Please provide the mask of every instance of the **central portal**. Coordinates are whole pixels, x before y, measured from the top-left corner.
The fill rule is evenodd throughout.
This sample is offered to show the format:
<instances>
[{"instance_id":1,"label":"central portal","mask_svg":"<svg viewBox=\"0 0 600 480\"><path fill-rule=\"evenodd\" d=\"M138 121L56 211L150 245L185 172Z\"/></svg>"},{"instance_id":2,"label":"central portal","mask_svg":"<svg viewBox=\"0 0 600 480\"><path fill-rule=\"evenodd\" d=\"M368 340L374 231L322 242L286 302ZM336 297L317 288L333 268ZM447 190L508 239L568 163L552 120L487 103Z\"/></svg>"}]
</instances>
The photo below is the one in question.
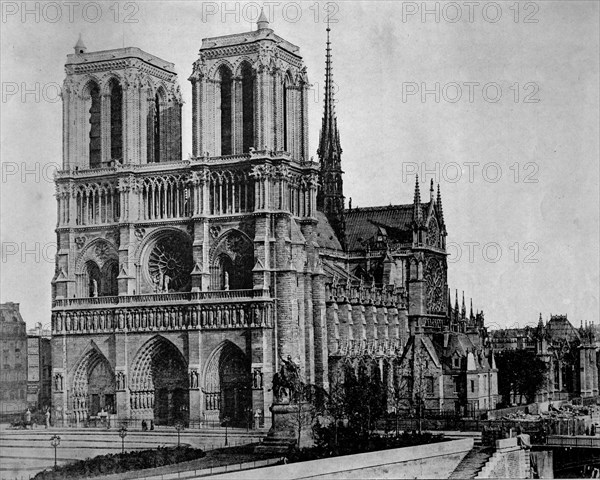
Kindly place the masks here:
<instances>
[{"instance_id":1,"label":"central portal","mask_svg":"<svg viewBox=\"0 0 600 480\"><path fill-rule=\"evenodd\" d=\"M173 425L179 421L186 423L189 421L189 382L185 360L177 348L171 342L160 336L156 336L148 342L140 350L134 363L131 388L131 403L132 417L138 419L153 420L156 425Z\"/></svg>"}]
</instances>

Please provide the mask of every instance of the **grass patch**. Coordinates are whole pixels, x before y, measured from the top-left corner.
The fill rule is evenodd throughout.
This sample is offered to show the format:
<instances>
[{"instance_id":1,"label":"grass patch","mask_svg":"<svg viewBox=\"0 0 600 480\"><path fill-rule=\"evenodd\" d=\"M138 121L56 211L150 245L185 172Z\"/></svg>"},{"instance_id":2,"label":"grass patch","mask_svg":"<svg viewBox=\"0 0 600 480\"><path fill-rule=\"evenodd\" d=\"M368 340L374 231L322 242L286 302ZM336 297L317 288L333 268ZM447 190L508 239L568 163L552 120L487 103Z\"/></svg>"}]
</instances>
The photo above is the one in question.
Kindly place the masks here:
<instances>
[{"instance_id":1,"label":"grass patch","mask_svg":"<svg viewBox=\"0 0 600 480\"><path fill-rule=\"evenodd\" d=\"M35 475L34 480L57 480L77 478L87 478L104 475L123 473L129 471L161 467L203 458L206 454L203 450L184 446L180 447L160 447L153 449L114 454L103 455L61 466L54 470L45 470Z\"/></svg>"}]
</instances>

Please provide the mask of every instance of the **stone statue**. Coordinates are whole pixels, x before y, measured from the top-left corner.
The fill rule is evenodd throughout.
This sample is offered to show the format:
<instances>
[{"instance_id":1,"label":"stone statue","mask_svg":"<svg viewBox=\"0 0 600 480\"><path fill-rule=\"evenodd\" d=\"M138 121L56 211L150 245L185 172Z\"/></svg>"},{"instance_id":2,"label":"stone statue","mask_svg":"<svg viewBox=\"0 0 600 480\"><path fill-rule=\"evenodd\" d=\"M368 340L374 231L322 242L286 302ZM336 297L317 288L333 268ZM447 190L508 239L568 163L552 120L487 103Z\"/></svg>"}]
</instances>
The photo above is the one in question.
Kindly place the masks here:
<instances>
[{"instance_id":1,"label":"stone statue","mask_svg":"<svg viewBox=\"0 0 600 480\"><path fill-rule=\"evenodd\" d=\"M299 368L288 355L286 360L280 356L282 363L278 372L273 375L273 391L276 399L281 402L287 397L288 402L297 400L300 377L299 374Z\"/></svg>"},{"instance_id":2,"label":"stone statue","mask_svg":"<svg viewBox=\"0 0 600 480\"><path fill-rule=\"evenodd\" d=\"M92 297L98 297L98 283L96 279L93 279L92 282Z\"/></svg>"},{"instance_id":3,"label":"stone statue","mask_svg":"<svg viewBox=\"0 0 600 480\"><path fill-rule=\"evenodd\" d=\"M166 293L170 292L169 291L169 286L171 281L171 277L167 276L169 275L164 275L163 282L163 291Z\"/></svg>"},{"instance_id":4,"label":"stone statue","mask_svg":"<svg viewBox=\"0 0 600 480\"><path fill-rule=\"evenodd\" d=\"M229 273L227 272L225 272L224 277L224 290L229 290Z\"/></svg>"}]
</instances>

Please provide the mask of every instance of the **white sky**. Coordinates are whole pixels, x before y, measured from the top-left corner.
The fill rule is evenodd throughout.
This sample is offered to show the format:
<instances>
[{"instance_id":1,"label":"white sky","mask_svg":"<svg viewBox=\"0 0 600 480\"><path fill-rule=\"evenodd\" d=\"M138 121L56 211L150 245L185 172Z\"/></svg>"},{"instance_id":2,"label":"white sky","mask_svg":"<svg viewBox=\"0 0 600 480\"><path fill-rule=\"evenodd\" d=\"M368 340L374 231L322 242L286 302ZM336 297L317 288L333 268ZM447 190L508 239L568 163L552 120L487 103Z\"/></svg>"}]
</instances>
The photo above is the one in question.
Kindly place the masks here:
<instances>
[{"instance_id":1,"label":"white sky","mask_svg":"<svg viewBox=\"0 0 600 480\"><path fill-rule=\"evenodd\" d=\"M420 188L425 202L430 178L441 184L450 251L449 284L474 300L474 309L484 309L489 326L536 323L539 314L564 313L578 327L580 320L599 321L599 2L519 2L518 16L513 2L482 2L469 8L469 2L427 2L428 10L439 9L439 23L432 12L422 18L422 2L342 2L336 3L332 33L336 107L342 145L346 196L352 198L353 206L373 206L412 202L415 170L439 168L439 174L426 175ZM257 9L245 2L73 2L30 2L25 16L22 2L3 1L1 24L1 110L2 199L1 208L2 274L0 288L2 301L18 301L27 324L50 322L50 283L53 273L56 209L51 171L61 160L62 103L56 100L56 85L63 82L65 61L81 31L89 51L135 46L175 63L185 102L183 113L183 153L191 152L191 88L187 79L203 38L251 30ZM310 106L310 149L315 154L322 107L326 5L313 2L267 2L274 32L301 47L315 96ZM402 95L413 88L434 90L437 82L441 96ZM457 94L456 83L462 88L462 98L452 103ZM474 241L473 258L469 259L469 243ZM474 82L472 102L467 82ZM498 86L503 96L494 104ZM463 17L453 23L459 9ZM469 161L474 174L469 180Z\"/></svg>"}]
</instances>

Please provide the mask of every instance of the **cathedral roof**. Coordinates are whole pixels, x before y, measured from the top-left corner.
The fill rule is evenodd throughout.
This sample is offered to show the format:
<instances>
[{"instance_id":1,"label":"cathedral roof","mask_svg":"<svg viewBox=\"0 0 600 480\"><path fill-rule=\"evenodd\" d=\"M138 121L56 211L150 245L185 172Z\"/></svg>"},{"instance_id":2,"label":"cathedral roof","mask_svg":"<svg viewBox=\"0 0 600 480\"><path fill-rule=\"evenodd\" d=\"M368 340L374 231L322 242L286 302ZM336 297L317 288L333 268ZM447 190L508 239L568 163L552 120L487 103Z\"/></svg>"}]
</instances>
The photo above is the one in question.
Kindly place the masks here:
<instances>
[{"instance_id":1,"label":"cathedral roof","mask_svg":"<svg viewBox=\"0 0 600 480\"><path fill-rule=\"evenodd\" d=\"M579 340L580 338L576 328L569 322L566 316L560 316L551 316L551 318L546 325L546 331L553 339L558 340L564 339L568 341Z\"/></svg>"},{"instance_id":2,"label":"cathedral roof","mask_svg":"<svg viewBox=\"0 0 600 480\"><path fill-rule=\"evenodd\" d=\"M346 226L346 236L349 251L355 251L364 250L363 242L373 238L378 232L381 227L386 228L386 232L391 235L400 233L403 238L406 233L406 241L411 243L412 239L413 204L405 205L392 205L379 207L354 208L345 210ZM423 217L427 218L428 203L422 204Z\"/></svg>"},{"instance_id":3,"label":"cathedral roof","mask_svg":"<svg viewBox=\"0 0 600 480\"><path fill-rule=\"evenodd\" d=\"M318 222L315 228L315 239L319 246L319 247L337 250L341 250L342 248L340 243L326 215L320 211L316 211L315 217L317 218Z\"/></svg>"}]
</instances>

